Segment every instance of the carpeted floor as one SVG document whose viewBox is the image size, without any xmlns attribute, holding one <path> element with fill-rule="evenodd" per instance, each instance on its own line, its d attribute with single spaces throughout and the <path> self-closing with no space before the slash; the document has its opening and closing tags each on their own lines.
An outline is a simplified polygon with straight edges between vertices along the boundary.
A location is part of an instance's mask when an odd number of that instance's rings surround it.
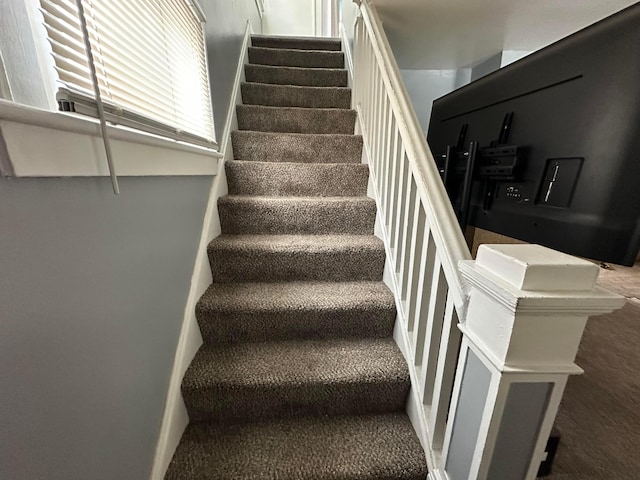
<svg viewBox="0 0 640 480">
<path fill-rule="evenodd" d="M 570 378 L 555 425 L 561 434 L 560 444 L 550 480 L 629 480 L 640 479 L 640 300 L 640 263 L 633 268 L 611 265 L 611 270 L 601 269 L 600 284 L 629 298 L 624 308 L 610 314 L 593 317 L 588 321 L 576 361 L 585 371 L 583 375 Z"/>
<path fill-rule="evenodd" d="M 385 256 L 383 242 L 374 235 L 375 202 L 366 196 L 369 168 L 361 163 L 362 137 L 354 135 L 355 112 L 350 109 L 351 96 L 339 41 L 327 39 L 303 39 L 253 36 L 241 91 L 243 103 L 237 109 L 239 130 L 232 133 L 234 160 L 225 163 L 229 194 L 218 201 L 222 234 L 207 247 L 214 282 L 198 302 L 195 313 L 205 342 L 184 375 L 182 392 L 190 421 L 166 473 L 166 480 L 258 479 L 425 480 L 427 473 L 425 457 L 405 410 L 410 383 L 407 365 L 392 336 L 396 313 L 393 295 L 382 281 Z"/>
</svg>

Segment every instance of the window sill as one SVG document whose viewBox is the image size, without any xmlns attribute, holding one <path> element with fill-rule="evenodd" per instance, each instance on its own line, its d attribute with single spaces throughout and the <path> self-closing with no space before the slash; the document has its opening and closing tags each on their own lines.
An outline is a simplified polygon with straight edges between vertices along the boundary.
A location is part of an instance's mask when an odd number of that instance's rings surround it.
<svg viewBox="0 0 640 480">
<path fill-rule="evenodd" d="M 0 172 L 3 176 L 30 177 L 109 176 L 98 120 L 65 113 L 48 111 L 0 100 Z M 150 176 L 215 175 L 222 155 L 217 151 L 134 130 L 125 127 L 109 125 L 108 129 L 112 147 L 117 176 Z"/>
</svg>

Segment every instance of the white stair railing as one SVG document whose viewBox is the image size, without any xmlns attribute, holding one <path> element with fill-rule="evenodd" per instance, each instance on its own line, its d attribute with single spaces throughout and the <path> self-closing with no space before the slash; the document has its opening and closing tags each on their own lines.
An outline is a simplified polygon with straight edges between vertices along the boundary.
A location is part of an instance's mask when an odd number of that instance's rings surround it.
<svg viewBox="0 0 640 480">
<path fill-rule="evenodd" d="M 458 261 L 471 259 L 469 251 L 400 77 L 398 69 L 374 10 L 363 2 L 360 16 L 356 24 L 354 47 L 354 102 L 358 112 L 383 225 L 384 234 L 390 245 L 390 263 L 400 296 L 399 315 L 405 322 L 404 328 L 409 342 L 409 360 L 414 367 L 421 404 L 425 406 L 428 440 L 435 450 L 442 448 L 460 341 L 459 321 L 464 315 L 467 299 L 466 286 L 458 269 Z"/>
<path fill-rule="evenodd" d="M 377 14 L 369 0 L 354 0 L 359 10 L 354 29 L 352 60 L 353 105 L 357 111 L 387 253 L 398 312 L 399 342 L 411 371 L 412 395 L 407 408 L 426 451 L 431 480 L 520 479 L 533 480 L 544 457 L 544 449 L 569 375 L 582 372 L 573 362 L 588 315 L 608 312 L 623 305 L 624 299 L 596 286 L 598 267 L 592 263 L 535 245 L 481 246 L 475 262 L 472 258 L 401 78 L 400 73 Z M 342 25 L 343 43 L 349 45 L 347 25 Z"/>
</svg>

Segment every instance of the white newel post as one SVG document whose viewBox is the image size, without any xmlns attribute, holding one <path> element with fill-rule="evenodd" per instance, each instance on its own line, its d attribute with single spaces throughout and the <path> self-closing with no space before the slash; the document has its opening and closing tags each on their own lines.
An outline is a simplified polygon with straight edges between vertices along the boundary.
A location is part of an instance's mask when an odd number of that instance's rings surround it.
<svg viewBox="0 0 640 480">
<path fill-rule="evenodd" d="M 622 297 L 596 286 L 599 267 L 592 263 L 538 245 L 484 245 L 479 248 L 476 261 L 460 261 L 460 270 L 471 288 L 466 319 L 460 326 L 463 336 L 441 461 L 441 468 L 429 474 L 431 480 L 533 480 L 544 457 L 544 451 L 568 377 L 583 372 L 574 361 L 588 316 L 610 312 L 625 304 Z"/>
</svg>

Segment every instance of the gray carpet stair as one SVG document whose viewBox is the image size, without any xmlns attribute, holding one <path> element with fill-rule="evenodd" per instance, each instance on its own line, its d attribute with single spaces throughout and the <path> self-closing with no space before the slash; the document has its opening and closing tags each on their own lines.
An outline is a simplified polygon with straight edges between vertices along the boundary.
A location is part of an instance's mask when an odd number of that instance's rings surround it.
<svg viewBox="0 0 640 480">
<path fill-rule="evenodd" d="M 404 410 L 411 385 L 407 365 L 392 336 L 397 311 L 393 294 L 382 281 L 385 258 L 384 243 L 374 235 L 376 203 L 366 196 L 369 170 L 362 162 L 362 137 L 354 135 L 356 113 L 350 107 L 351 98 L 339 39 L 253 36 L 241 91 L 243 104 L 237 107 L 238 130 L 231 133 L 234 159 L 225 163 L 228 193 L 217 201 L 222 233 L 207 246 L 213 282 L 196 304 L 196 317 L 204 342 L 183 377 L 182 392 L 190 421 L 166 473 L 165 480 L 261 479 L 304 480 L 425 480 L 427 473 L 425 455 Z"/>
<path fill-rule="evenodd" d="M 200 349 L 186 373 L 181 387 L 191 421 L 237 422 L 305 415 L 332 416 L 403 411 L 409 389 L 409 378 L 406 364 L 393 339 L 385 338 L 305 340 L 233 344 Z"/>
<path fill-rule="evenodd" d="M 356 112 L 348 109 L 324 108 L 282 107 L 252 105 L 239 105 L 237 109 L 238 125 L 241 130 L 248 130 L 270 132 L 299 133 L 329 134 L 333 133 L 340 134 L 354 134 Z"/>
<path fill-rule="evenodd" d="M 347 71 L 343 69 L 308 68 L 294 67 L 284 67 L 246 64 L 245 67 L 245 77 L 247 82 L 255 82 L 273 84 L 324 87 L 347 87 L 348 81 Z"/>
<path fill-rule="evenodd" d="M 229 195 L 218 199 L 218 209 L 223 233 L 232 234 L 269 234 L 274 235 L 297 234 L 334 234 L 373 235 L 376 212 L 375 200 L 365 197 L 271 197 L 240 195 Z"/>
<path fill-rule="evenodd" d="M 312 38 L 308 37 L 276 36 L 254 35 L 251 40 L 252 46 L 257 47 L 277 48 L 307 50 L 318 50 L 341 51 L 341 40 L 336 38 L 330 38 L 316 37 Z"/>
<path fill-rule="evenodd" d="M 248 52 L 249 62 L 253 64 L 313 68 L 328 68 L 337 69 L 344 68 L 344 54 L 338 51 L 310 50 L 275 48 L 249 47 Z"/>
<path fill-rule="evenodd" d="M 259 105 L 285 107 L 332 108 L 350 109 L 351 101 L 351 89 L 344 87 L 323 87 L 288 85 L 277 85 L 266 83 L 245 82 L 240 85 L 243 103 L 249 105 Z"/>
<path fill-rule="evenodd" d="M 208 251 L 214 282 L 314 281 L 373 281 L 382 279 L 385 256 L 384 246 L 381 240 L 372 235 L 227 235 L 223 234 L 212 241 L 209 246 Z"/>
<path fill-rule="evenodd" d="M 166 480 L 210 479 L 225 480 L 249 479 L 254 480 L 294 479 L 321 480 L 425 480 L 426 467 L 420 444 L 405 413 L 384 413 L 386 414 L 355 416 L 286 418 L 268 421 L 237 424 L 193 423 L 188 426 L 167 473 Z"/>
<path fill-rule="evenodd" d="M 296 197 L 301 196 L 333 197 L 342 196 L 366 196 L 367 186 L 369 171 L 367 165 L 352 163 L 339 164 L 303 163 L 274 163 L 254 161 L 226 161 L 225 166 L 229 193 L 237 195 L 280 196 Z"/>
<path fill-rule="evenodd" d="M 316 163 L 360 163 L 362 158 L 362 136 L 349 134 L 299 133 L 282 133 L 251 131 L 233 131 L 232 136 L 232 142 L 235 159 L 246 161 L 275 162 Z"/>
<path fill-rule="evenodd" d="M 297 339 L 348 338 L 374 338 L 391 336 L 396 314 L 394 297 L 383 282 L 289 282 L 267 283 L 212 283 L 196 305 L 196 315 L 202 335 L 207 345 L 241 342 L 275 341 Z"/>
</svg>

